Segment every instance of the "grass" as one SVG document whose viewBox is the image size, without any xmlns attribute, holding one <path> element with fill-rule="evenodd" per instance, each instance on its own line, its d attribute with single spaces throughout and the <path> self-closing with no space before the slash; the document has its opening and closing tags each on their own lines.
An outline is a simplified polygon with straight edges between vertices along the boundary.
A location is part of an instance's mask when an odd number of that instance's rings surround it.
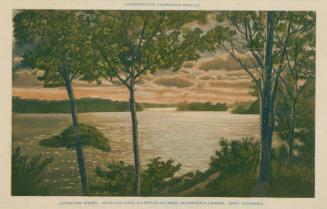
<svg viewBox="0 0 327 209">
<path fill-rule="evenodd" d="M 283 162 L 274 161 L 272 164 L 272 175 L 268 190 L 267 196 L 274 197 L 314 197 L 314 169 L 302 164 L 297 163 L 291 164 L 281 163 Z"/>
<path fill-rule="evenodd" d="M 16 147 L 12 155 L 12 195 L 17 196 L 40 195 L 48 195 L 49 193 L 48 189 L 48 185 L 43 182 L 43 179 L 47 169 L 48 165 L 52 162 L 53 158 L 46 158 L 44 159 L 41 155 L 35 156 L 22 155 L 21 152 L 20 147 Z"/>
</svg>

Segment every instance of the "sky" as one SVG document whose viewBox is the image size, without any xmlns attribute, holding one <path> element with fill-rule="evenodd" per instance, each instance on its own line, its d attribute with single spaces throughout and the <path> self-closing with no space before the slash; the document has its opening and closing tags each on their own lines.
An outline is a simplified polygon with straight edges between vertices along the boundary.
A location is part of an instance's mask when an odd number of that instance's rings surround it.
<svg viewBox="0 0 327 209">
<path fill-rule="evenodd" d="M 161 70 L 153 75 L 145 75 L 137 85 L 135 95 L 138 102 L 165 104 L 175 104 L 183 102 L 200 102 L 225 103 L 232 104 L 236 102 L 245 102 L 257 99 L 250 95 L 250 90 L 251 80 L 249 76 L 229 55 L 222 51 L 219 51 L 215 54 L 205 55 L 196 61 L 184 63 L 183 67 L 176 72 L 172 72 L 167 70 Z M 59 100 L 68 99 L 65 88 L 43 88 L 41 82 L 37 80 L 36 72 L 30 69 L 24 68 L 21 64 L 22 58 L 17 54 L 21 54 L 20 47 L 14 44 L 13 65 L 13 87 L 12 92 L 13 96 L 18 96 L 22 98 L 32 98 L 50 100 Z M 113 100 L 127 101 L 129 96 L 128 89 L 124 86 L 114 85 L 105 81 L 100 85 L 89 83 L 82 81 L 74 81 L 73 85 L 76 98 L 88 97 L 112 99 Z M 207 17 L 207 23 L 201 24 L 196 22 L 188 24 L 184 27 L 199 27 L 204 31 L 209 30 L 215 26 L 215 17 L 209 14 Z M 249 61 L 244 56 L 242 61 Z"/>
<path fill-rule="evenodd" d="M 252 101 L 256 98 L 250 95 L 250 90 L 251 80 L 247 73 L 229 56 L 221 51 L 216 54 L 201 58 L 197 61 L 184 63 L 183 67 L 179 71 L 175 72 L 164 70 L 159 71 L 153 75 L 144 75 L 136 87 L 136 98 L 138 102 L 156 103 L 163 104 L 175 104 L 183 102 L 205 102 L 209 101 L 214 103 L 218 102 L 232 104 L 236 102 L 247 101 Z M 43 88 L 41 82 L 37 80 L 37 76 L 35 71 L 20 66 L 21 59 L 18 55 L 13 57 L 13 65 L 16 69 L 13 73 L 13 96 L 18 96 L 22 98 L 33 98 L 51 100 L 58 100 L 67 99 L 67 94 L 65 88 Z M 93 83 L 89 83 L 82 81 L 75 81 L 73 84 L 76 98 L 86 97 L 101 98 L 126 101 L 129 95 L 125 86 L 121 86 L 107 82 L 103 83 L 99 86 Z"/>
</svg>

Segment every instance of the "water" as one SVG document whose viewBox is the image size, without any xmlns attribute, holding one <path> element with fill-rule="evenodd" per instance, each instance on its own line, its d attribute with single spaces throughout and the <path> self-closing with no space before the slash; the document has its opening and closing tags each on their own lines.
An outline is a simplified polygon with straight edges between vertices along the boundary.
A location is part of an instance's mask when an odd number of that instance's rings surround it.
<svg viewBox="0 0 327 209">
<path fill-rule="evenodd" d="M 165 160 L 171 159 L 182 164 L 182 167 L 178 174 L 196 170 L 204 171 L 209 167 L 210 157 L 213 156 L 218 147 L 219 140 L 223 137 L 227 139 L 239 139 L 243 137 L 259 138 L 259 115 L 250 115 L 232 114 L 228 112 L 195 112 L 191 111 L 181 112 L 177 111 L 173 108 L 150 108 L 138 113 L 139 129 L 139 140 L 141 161 L 144 167 L 150 158 L 161 157 Z M 68 126 L 71 123 L 69 114 L 14 114 L 13 119 L 13 146 L 21 146 L 24 152 L 30 155 L 39 154 L 46 156 L 55 156 L 55 160 L 50 165 L 50 173 L 47 179 L 50 183 L 61 189 L 66 190 L 68 194 L 76 192 L 79 184 L 76 160 L 74 151 L 65 149 L 46 148 L 38 146 L 38 142 L 42 139 L 57 133 Z M 86 148 L 85 152 L 87 160 L 87 166 L 92 179 L 97 180 L 95 176 L 92 172 L 96 166 L 104 167 L 110 160 L 123 161 L 133 164 L 130 112 L 113 112 L 111 113 L 86 113 L 80 114 L 80 122 L 89 124 L 95 126 L 100 130 L 109 138 L 112 151 L 108 153 L 96 150 L 92 148 Z"/>
</svg>

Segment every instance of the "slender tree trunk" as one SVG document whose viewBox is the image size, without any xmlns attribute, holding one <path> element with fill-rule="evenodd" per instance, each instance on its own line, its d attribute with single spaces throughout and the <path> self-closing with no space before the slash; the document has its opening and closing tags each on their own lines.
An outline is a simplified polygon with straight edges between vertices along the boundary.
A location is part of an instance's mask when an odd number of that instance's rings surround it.
<svg viewBox="0 0 327 209">
<path fill-rule="evenodd" d="M 268 184 L 270 176 L 271 168 L 271 154 L 272 128 L 271 107 L 272 103 L 271 99 L 272 99 L 271 93 L 272 87 L 272 59 L 273 37 L 273 33 L 274 29 L 273 24 L 273 12 L 267 12 L 267 39 L 265 57 L 265 77 L 264 81 L 262 101 L 261 132 L 261 153 L 260 160 L 259 175 L 258 180 L 259 184 Z"/>
<path fill-rule="evenodd" d="M 296 108 L 296 103 L 297 102 L 293 101 L 291 113 L 291 119 L 290 130 L 288 146 L 289 146 L 288 157 L 289 162 L 293 161 L 292 160 L 293 154 L 294 141 L 295 127 Z"/>
<path fill-rule="evenodd" d="M 80 175 L 81 179 L 82 189 L 83 195 L 87 195 L 88 193 L 88 182 L 86 169 L 85 162 L 81 140 L 79 130 L 78 131 L 79 125 L 77 111 L 76 99 L 75 98 L 72 86 L 72 84 L 69 78 L 65 76 L 65 85 L 69 98 L 70 108 L 71 110 L 72 122 L 74 130 L 77 132 L 75 136 L 76 138 L 76 152 L 79 170 Z"/>
<path fill-rule="evenodd" d="M 132 131 L 133 149 L 134 155 L 135 175 L 135 191 L 137 196 L 140 196 L 141 190 L 141 168 L 139 151 L 138 138 L 138 123 L 137 119 L 136 108 L 134 92 L 135 92 L 134 85 L 134 78 L 131 78 L 130 89 L 129 87 L 130 97 L 130 108 L 132 124 Z"/>
</svg>

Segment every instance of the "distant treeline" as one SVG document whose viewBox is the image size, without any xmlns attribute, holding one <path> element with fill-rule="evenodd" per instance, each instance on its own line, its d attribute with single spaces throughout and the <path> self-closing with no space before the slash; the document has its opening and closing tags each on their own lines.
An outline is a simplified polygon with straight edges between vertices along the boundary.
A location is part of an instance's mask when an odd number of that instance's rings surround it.
<svg viewBox="0 0 327 209">
<path fill-rule="evenodd" d="M 204 103 L 180 103 L 178 104 L 176 109 L 179 111 L 227 111 L 228 107 L 226 103 L 221 103 L 213 104 L 210 102 L 206 102 Z"/>
<path fill-rule="evenodd" d="M 141 103 L 142 108 L 161 108 L 172 107 L 176 107 L 176 104 L 168 104 L 152 103 Z"/>
<path fill-rule="evenodd" d="M 15 113 L 70 113 L 70 108 L 68 100 L 49 100 L 27 99 L 23 99 L 19 97 L 13 97 L 13 102 L 12 111 Z M 78 112 L 82 113 L 85 112 L 123 112 L 130 111 L 129 102 L 125 101 L 114 101 L 109 99 L 89 98 L 82 98 L 77 100 Z M 139 112 L 143 109 L 141 105 L 137 103 L 136 108 Z"/>
<path fill-rule="evenodd" d="M 260 107 L 259 100 L 256 100 L 256 101 L 248 103 L 241 103 L 237 104 L 232 108 L 231 113 L 238 114 L 260 114 Z"/>
</svg>

